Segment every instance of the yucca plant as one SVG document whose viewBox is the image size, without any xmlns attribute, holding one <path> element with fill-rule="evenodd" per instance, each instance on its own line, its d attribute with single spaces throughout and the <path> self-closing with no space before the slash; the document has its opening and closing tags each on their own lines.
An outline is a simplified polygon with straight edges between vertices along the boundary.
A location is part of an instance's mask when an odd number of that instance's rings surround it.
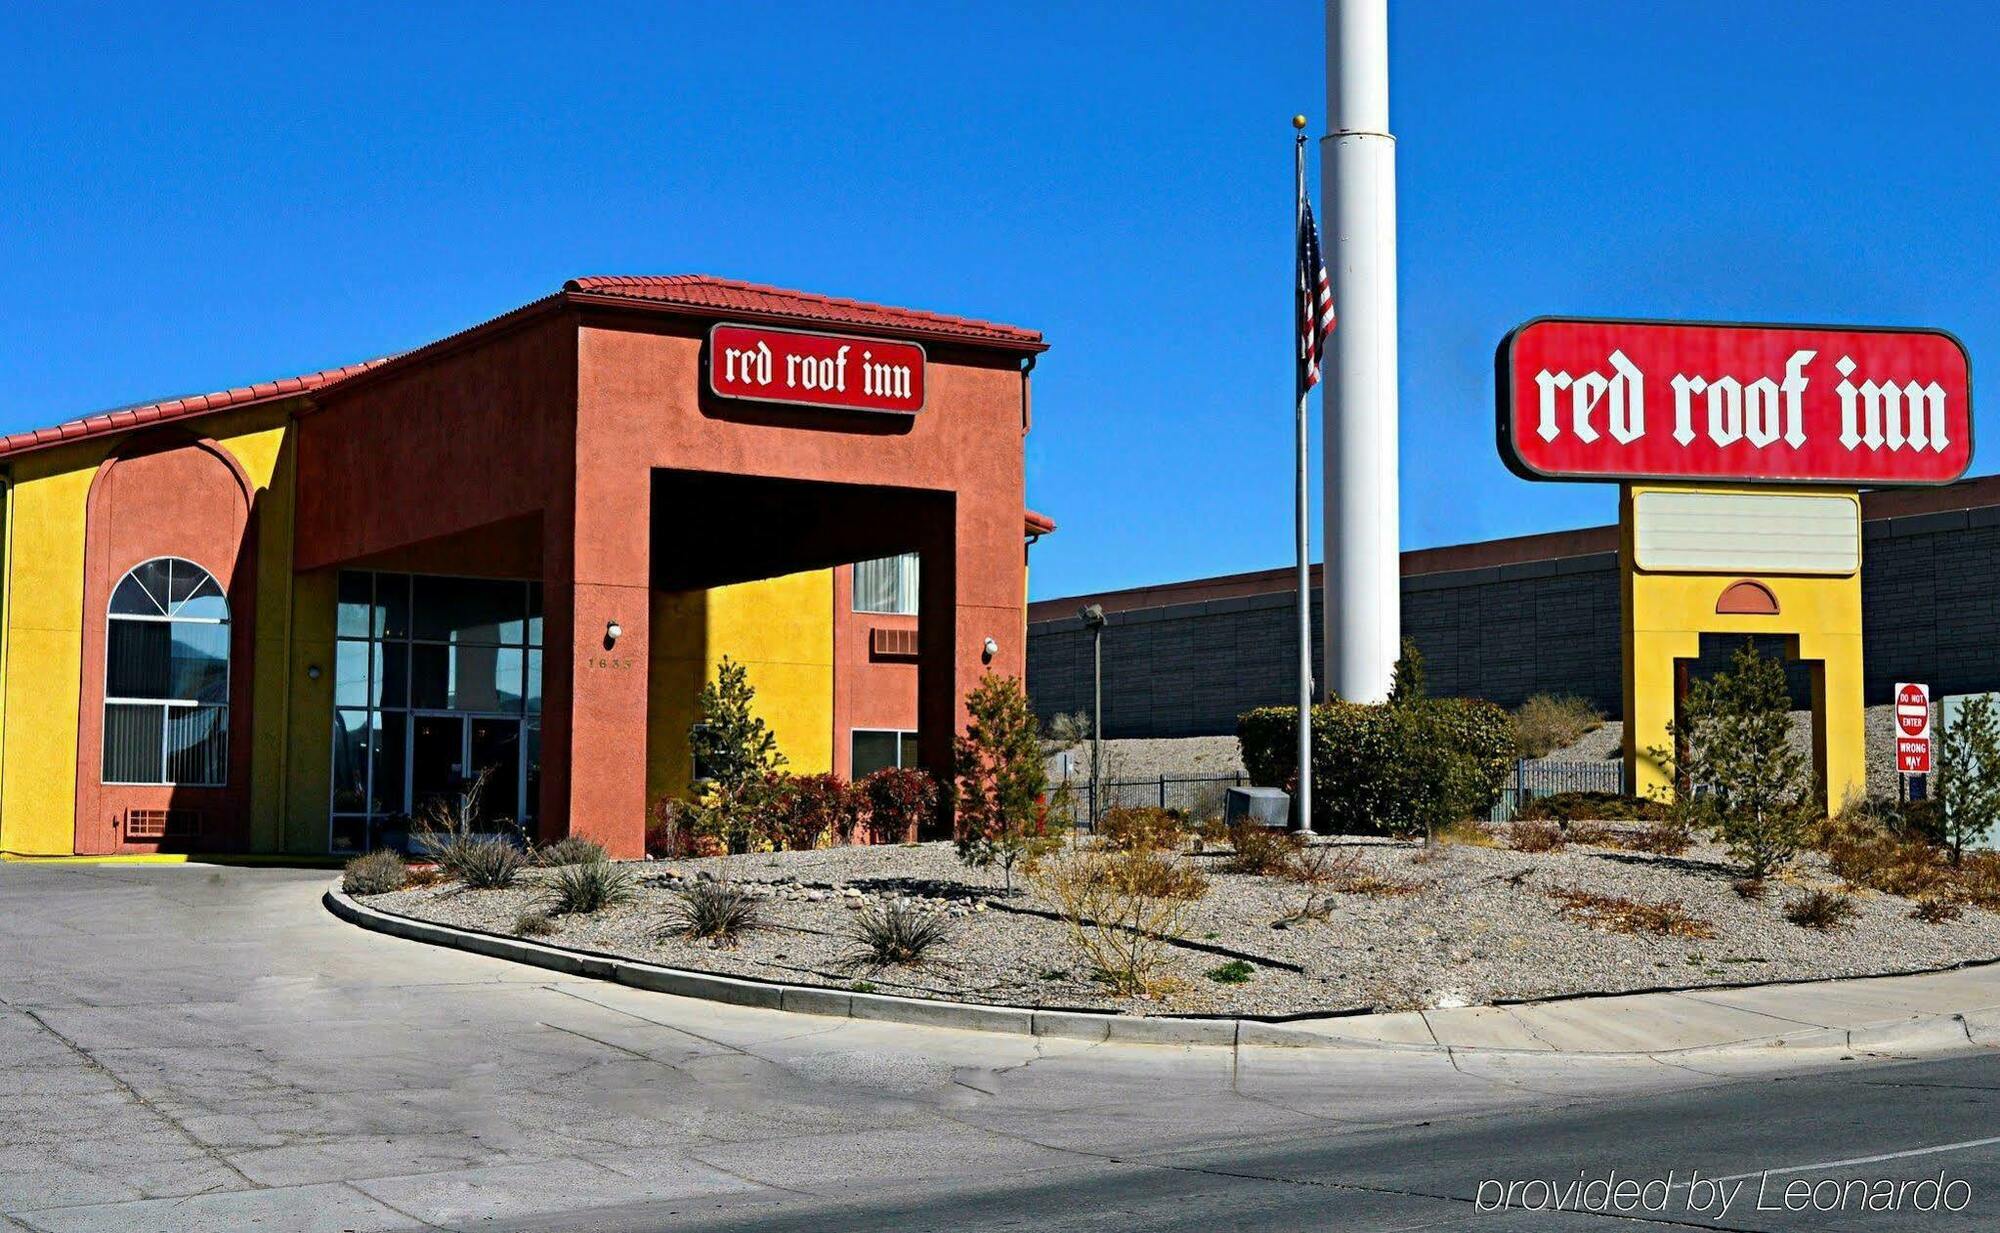
<svg viewBox="0 0 2000 1233">
<path fill-rule="evenodd" d="M 535 855 L 536 863 L 545 867 L 573 866 L 607 861 L 607 854 L 603 846 L 595 841 L 577 836 L 569 836 L 538 848 Z"/>
<path fill-rule="evenodd" d="M 526 859 L 520 848 L 506 839 L 495 836 L 455 838 L 438 849 L 436 859 L 439 866 L 450 877 L 473 889 L 500 889 L 512 886 Z"/>
<path fill-rule="evenodd" d="M 555 869 L 549 880 L 548 910 L 553 914 L 588 914 L 606 907 L 631 901 L 635 894 L 635 877 L 629 869 L 601 859 L 564 865 Z"/>
<path fill-rule="evenodd" d="M 954 932 L 950 919 L 943 913 L 916 908 L 900 900 L 885 907 L 864 909 L 856 920 L 849 936 L 857 945 L 857 960 L 876 966 L 921 964 L 931 949 L 948 941 Z"/>
<path fill-rule="evenodd" d="M 726 883 L 698 882 L 677 891 L 675 903 L 668 910 L 665 934 L 696 940 L 710 940 L 733 945 L 743 934 L 762 927 L 761 903 L 746 891 Z"/>
</svg>

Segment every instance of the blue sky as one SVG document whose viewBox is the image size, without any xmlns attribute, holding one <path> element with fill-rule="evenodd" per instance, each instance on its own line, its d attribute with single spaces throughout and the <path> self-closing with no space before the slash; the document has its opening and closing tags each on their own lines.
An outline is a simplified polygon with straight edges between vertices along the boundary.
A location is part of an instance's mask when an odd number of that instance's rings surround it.
<svg viewBox="0 0 2000 1233">
<path fill-rule="evenodd" d="M 1314 0 L 1243 5 L 989 4 L 453 6 L 7 6 L 0 14 L 0 432 L 110 406 L 310 370 L 421 344 L 591 273 L 709 272 L 1033 325 L 1055 344 L 1037 371 L 1029 499 L 1063 524 L 1035 553 L 1035 597 L 1286 564 L 1290 543 L 1290 113 L 1323 119 L 1321 6 Z M 1523 483 L 1503 470 L 1491 440 L 1491 350 L 1508 327 L 1540 312 L 1941 325 L 1962 335 L 1979 366 L 2000 340 L 1999 24 L 1987 4 L 1437 2 L 1392 6 L 1392 121 L 1400 142 L 1404 544 L 1410 548 L 1610 521 L 1611 488 Z"/>
</svg>

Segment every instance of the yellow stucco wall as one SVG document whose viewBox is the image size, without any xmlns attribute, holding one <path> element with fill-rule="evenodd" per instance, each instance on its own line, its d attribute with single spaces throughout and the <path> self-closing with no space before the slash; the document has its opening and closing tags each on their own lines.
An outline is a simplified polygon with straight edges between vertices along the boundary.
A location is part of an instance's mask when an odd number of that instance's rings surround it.
<svg viewBox="0 0 2000 1233">
<path fill-rule="evenodd" d="M 833 689 L 832 571 L 823 569 L 698 592 L 653 592 L 649 673 L 648 756 L 648 799 L 686 791 L 693 772 L 685 735 L 695 719 L 695 699 L 724 655 L 744 665 L 749 682 L 756 691 L 754 711 L 771 727 L 792 772 L 817 774 L 832 769 Z"/>
<path fill-rule="evenodd" d="M 1828 809 L 1836 809 L 1851 795 L 1865 795 L 1866 782 L 1860 574 L 1813 576 L 1763 572 L 1752 575 L 1721 573 L 1655 573 L 1635 568 L 1633 502 L 1642 485 L 1627 485 L 1621 500 L 1621 571 L 1623 583 L 1625 756 L 1630 789 L 1645 797 L 1672 793 L 1671 776 L 1660 755 L 1668 747 L 1675 710 L 1675 660 L 1699 657 L 1701 634 L 1749 634 L 1765 640 L 1765 650 L 1818 664 L 1815 673 L 1815 764 L 1824 777 Z M 1768 587 L 1781 609 L 1776 615 L 1718 614 L 1715 609 L 1722 591 L 1746 575 Z M 1823 497 L 1828 489 L 1757 488 L 1760 493 L 1800 492 Z M 1734 494 L 1742 488 L 1714 487 L 1696 490 Z"/>
<path fill-rule="evenodd" d="M 80 698 L 86 516 L 89 486 L 118 439 L 105 439 L 23 456 L 11 464 L 4 581 L 5 657 L 0 662 L 0 851 L 21 855 L 61 855 L 73 852 L 77 744 Z M 292 493 L 287 408 L 281 405 L 210 417 L 199 426 L 242 466 L 253 487 L 253 515 L 258 535 L 258 583 L 253 732 L 232 735 L 252 742 L 252 847 L 267 852 L 285 846 L 284 768 L 287 758 L 287 641 L 291 603 Z"/>
</svg>

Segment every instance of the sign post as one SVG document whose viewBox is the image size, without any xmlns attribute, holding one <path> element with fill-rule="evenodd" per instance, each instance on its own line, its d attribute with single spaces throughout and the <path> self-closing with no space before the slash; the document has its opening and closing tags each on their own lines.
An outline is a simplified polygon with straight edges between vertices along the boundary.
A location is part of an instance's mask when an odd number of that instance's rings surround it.
<svg viewBox="0 0 2000 1233">
<path fill-rule="evenodd" d="M 1895 687 L 1894 715 L 1895 719 L 1895 759 L 1897 771 L 1906 776 L 1930 774 L 1932 767 L 1931 700 L 1927 683 L 1898 683 Z"/>
</svg>

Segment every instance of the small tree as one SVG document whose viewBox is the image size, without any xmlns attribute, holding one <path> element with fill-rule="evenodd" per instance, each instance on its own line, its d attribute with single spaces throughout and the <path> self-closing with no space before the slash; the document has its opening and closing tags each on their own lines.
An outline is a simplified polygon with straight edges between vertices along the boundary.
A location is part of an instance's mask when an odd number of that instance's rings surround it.
<svg viewBox="0 0 2000 1233">
<path fill-rule="evenodd" d="M 1731 669 L 1690 687 L 1680 721 L 1669 729 L 1677 750 L 1653 752 L 1671 767 L 1678 786 L 1675 812 L 1688 823 L 1713 829 L 1753 880 L 1761 880 L 1790 861 L 1803 846 L 1816 811 L 1814 787 L 1804 756 L 1790 741 L 1790 697 L 1781 661 L 1760 653 L 1752 640 L 1735 652 Z"/>
<path fill-rule="evenodd" d="M 1393 706 L 1422 700 L 1427 696 L 1428 690 L 1426 672 L 1421 653 L 1413 638 L 1403 637 L 1400 646 L 1400 653 L 1392 669 L 1392 681 L 1387 701 Z"/>
<path fill-rule="evenodd" d="M 1039 747 L 1037 721 L 1019 679 L 988 673 L 966 698 L 969 726 L 954 742 L 956 762 L 955 831 L 958 856 L 970 867 L 1001 866 L 1010 894 L 1014 867 L 1052 850 L 1061 839 L 1043 799 L 1047 775 Z"/>
<path fill-rule="evenodd" d="M 1992 695 L 1980 695 L 1967 700 L 1953 722 L 1944 726 L 1939 744 L 1938 795 L 1943 812 L 1945 837 L 1954 865 L 1961 863 L 1965 842 L 1986 836 L 2000 820 L 2000 713 L 1996 713 Z"/>
<path fill-rule="evenodd" d="M 697 702 L 698 719 L 689 732 L 689 745 L 697 775 L 709 783 L 709 795 L 701 809 L 706 816 L 699 826 L 721 836 L 730 852 L 747 851 L 756 809 L 772 777 L 787 763 L 770 728 L 751 711 L 755 693 L 742 666 L 725 656 L 718 666 L 716 680 L 703 686 Z"/>
</svg>

